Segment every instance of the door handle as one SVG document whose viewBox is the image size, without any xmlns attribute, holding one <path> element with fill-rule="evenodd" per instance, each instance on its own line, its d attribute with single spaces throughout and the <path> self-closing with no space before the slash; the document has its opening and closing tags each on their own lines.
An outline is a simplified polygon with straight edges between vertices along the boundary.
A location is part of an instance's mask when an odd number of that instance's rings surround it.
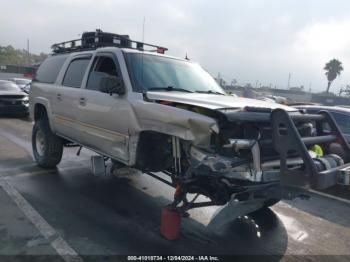
<svg viewBox="0 0 350 262">
<path fill-rule="evenodd" d="M 57 94 L 57 100 L 62 100 L 62 95 L 61 94 Z"/>
<path fill-rule="evenodd" d="M 86 104 L 86 99 L 84 97 L 80 97 L 82 98 L 79 98 L 79 103 L 80 105 L 85 106 Z"/>
</svg>

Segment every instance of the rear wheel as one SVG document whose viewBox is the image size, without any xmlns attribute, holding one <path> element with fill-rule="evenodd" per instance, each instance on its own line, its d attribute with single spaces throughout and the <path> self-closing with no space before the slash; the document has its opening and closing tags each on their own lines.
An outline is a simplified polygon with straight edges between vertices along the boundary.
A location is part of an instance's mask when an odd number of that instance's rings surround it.
<svg viewBox="0 0 350 262">
<path fill-rule="evenodd" d="M 51 130 L 47 118 L 41 118 L 36 121 L 33 127 L 32 136 L 32 144 L 33 154 L 35 159 L 39 166 L 46 168 L 51 168 L 55 167 L 61 161 L 63 152 L 63 140 L 59 137 L 54 134 Z"/>
</svg>

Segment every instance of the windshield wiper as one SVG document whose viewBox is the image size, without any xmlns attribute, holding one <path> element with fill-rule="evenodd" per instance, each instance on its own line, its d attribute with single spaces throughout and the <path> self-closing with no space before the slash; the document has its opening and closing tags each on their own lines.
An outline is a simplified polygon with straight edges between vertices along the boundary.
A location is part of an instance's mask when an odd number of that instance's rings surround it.
<svg viewBox="0 0 350 262">
<path fill-rule="evenodd" d="M 217 91 L 209 90 L 205 91 L 201 90 L 197 90 L 194 92 L 199 93 L 212 94 L 225 95 L 227 94 L 225 94 Z"/>
<path fill-rule="evenodd" d="M 194 92 L 187 89 L 179 88 L 178 88 L 171 86 L 165 86 L 163 87 L 151 87 L 146 90 L 149 91 L 155 91 L 159 90 L 170 91 L 176 91 L 185 92 L 192 93 Z"/>
</svg>

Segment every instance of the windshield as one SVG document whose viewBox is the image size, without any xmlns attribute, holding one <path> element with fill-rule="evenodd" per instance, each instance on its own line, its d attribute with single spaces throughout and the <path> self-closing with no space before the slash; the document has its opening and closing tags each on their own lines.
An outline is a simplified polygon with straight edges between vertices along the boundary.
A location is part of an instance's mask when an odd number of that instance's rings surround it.
<svg viewBox="0 0 350 262">
<path fill-rule="evenodd" d="M 169 58 L 146 54 L 130 53 L 126 53 L 127 61 L 131 77 L 135 88 L 139 91 L 162 90 L 174 91 L 191 92 L 216 93 L 226 94 L 210 75 L 197 64 L 191 62 Z"/>
<path fill-rule="evenodd" d="M 11 82 L 0 82 L 0 91 L 21 91 L 21 89 L 15 84 Z"/>
</svg>

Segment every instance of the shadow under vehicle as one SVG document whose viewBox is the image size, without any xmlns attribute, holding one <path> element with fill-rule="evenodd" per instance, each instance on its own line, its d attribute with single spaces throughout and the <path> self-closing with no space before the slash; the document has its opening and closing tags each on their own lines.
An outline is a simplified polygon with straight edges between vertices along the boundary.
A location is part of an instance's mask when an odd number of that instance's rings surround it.
<svg viewBox="0 0 350 262">
<path fill-rule="evenodd" d="M 270 208 L 251 213 L 233 220 L 226 224 L 219 230 L 213 230 L 205 225 L 202 220 L 213 212 L 204 212 L 200 218 L 187 217 L 182 220 L 181 240 L 169 242 L 159 235 L 159 225 L 161 221 L 159 209 L 168 203 L 168 195 L 164 198 L 161 191 L 169 189 L 163 184 L 154 181 L 145 175 L 129 173 L 125 176 L 101 177 L 90 176 L 90 171 L 85 164 L 85 168 L 70 170 L 53 170 L 43 176 L 18 176 L 11 178 L 11 183 L 16 184 L 25 197 L 41 214 L 45 214 L 45 219 L 55 228 L 60 228 L 63 232 L 67 241 L 78 248 L 79 253 L 87 256 L 87 261 L 100 261 L 102 256 L 104 261 L 113 261 L 113 254 L 134 255 L 200 255 L 204 253 L 208 255 L 268 255 L 270 261 L 279 261 L 286 252 L 288 244 L 288 237 L 286 229 L 279 217 Z M 92 260 L 94 256 L 88 254 L 95 254 L 96 260 Z"/>
</svg>

